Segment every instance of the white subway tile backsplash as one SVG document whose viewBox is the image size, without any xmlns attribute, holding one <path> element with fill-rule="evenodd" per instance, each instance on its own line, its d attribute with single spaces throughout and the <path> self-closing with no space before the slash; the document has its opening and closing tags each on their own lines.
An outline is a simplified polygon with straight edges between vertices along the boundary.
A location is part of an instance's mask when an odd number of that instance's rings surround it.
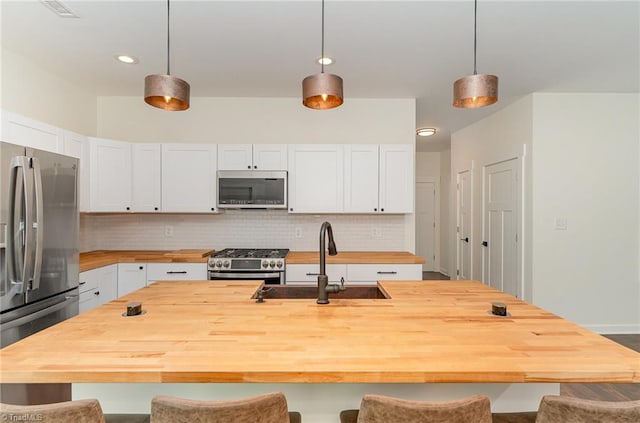
<svg viewBox="0 0 640 423">
<path fill-rule="evenodd" d="M 210 248 L 218 250 L 225 248 L 288 248 L 299 251 L 317 250 L 318 246 L 320 225 L 325 221 L 331 222 L 338 251 L 403 251 L 405 243 L 405 215 L 292 215 L 284 210 L 229 210 L 218 215 L 129 214 L 119 215 L 82 214 L 80 221 L 80 251 L 124 249 L 141 250 L 163 250 L 197 248 Z M 166 234 L 167 226 L 171 227 L 171 237 Z M 301 236 L 296 238 L 296 228 Z"/>
</svg>

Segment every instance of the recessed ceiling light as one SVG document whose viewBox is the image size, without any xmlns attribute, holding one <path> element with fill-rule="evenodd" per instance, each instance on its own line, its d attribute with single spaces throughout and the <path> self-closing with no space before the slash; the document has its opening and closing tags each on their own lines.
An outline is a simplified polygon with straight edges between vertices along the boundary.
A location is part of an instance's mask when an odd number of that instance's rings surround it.
<svg viewBox="0 0 640 423">
<path fill-rule="evenodd" d="M 63 3 L 57 0 L 40 0 L 42 4 L 49 8 L 52 11 L 59 16 L 65 18 L 78 18 L 78 15 L 77 15 Z"/>
<path fill-rule="evenodd" d="M 119 61 L 126 64 L 137 64 L 139 61 L 136 57 L 128 55 L 116 55 L 115 58 Z"/>
<path fill-rule="evenodd" d="M 418 136 L 425 137 L 431 136 L 435 134 L 436 133 L 436 129 L 434 128 L 420 128 L 416 130 L 416 133 Z"/>
<path fill-rule="evenodd" d="M 330 65 L 336 62 L 335 61 L 333 58 L 329 57 L 321 57 L 317 59 L 317 63 L 323 65 Z"/>
</svg>

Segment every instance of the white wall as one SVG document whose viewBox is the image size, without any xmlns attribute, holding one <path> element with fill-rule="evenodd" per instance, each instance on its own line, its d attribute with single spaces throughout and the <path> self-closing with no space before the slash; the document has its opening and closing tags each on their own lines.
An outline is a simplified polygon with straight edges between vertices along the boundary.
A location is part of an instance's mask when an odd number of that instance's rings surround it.
<svg viewBox="0 0 640 423">
<path fill-rule="evenodd" d="M 13 112 L 62 128 L 86 135 L 96 135 L 96 94 L 86 87 L 82 87 L 73 82 L 43 70 L 28 59 L 6 48 L 1 48 L 1 83 L 0 108 Z"/>
<path fill-rule="evenodd" d="M 190 110 L 182 112 L 169 112 L 148 106 L 141 97 L 98 97 L 98 137 L 130 141 L 149 142 L 233 143 L 353 143 L 386 144 L 402 143 L 415 145 L 415 99 L 347 99 L 340 108 L 320 111 L 304 108 L 299 98 L 192 98 Z"/>
<path fill-rule="evenodd" d="M 533 145 L 533 300 L 535 304 L 593 329 L 605 332 L 640 332 L 640 288 L 638 263 L 639 201 L 639 154 L 640 132 L 638 126 L 640 111 L 638 94 L 534 94 L 533 99 L 534 134 Z M 567 230 L 555 230 L 554 218 L 566 218 Z"/>
</svg>

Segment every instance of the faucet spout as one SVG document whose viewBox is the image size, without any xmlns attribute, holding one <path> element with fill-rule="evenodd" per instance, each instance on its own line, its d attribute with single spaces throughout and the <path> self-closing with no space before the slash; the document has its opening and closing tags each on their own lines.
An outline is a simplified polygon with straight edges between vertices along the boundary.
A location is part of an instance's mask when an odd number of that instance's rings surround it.
<svg viewBox="0 0 640 423">
<path fill-rule="evenodd" d="M 328 285 L 328 277 L 326 274 L 326 262 L 325 239 L 328 233 L 329 241 L 328 245 L 329 255 L 333 256 L 337 255 L 337 249 L 334 240 L 331 224 L 325 221 L 321 226 L 320 233 L 319 251 L 320 259 L 320 271 L 317 279 L 318 283 L 318 293 L 317 304 L 329 304 L 328 293 L 330 292 L 335 293 L 344 290 L 344 284 L 338 285 Z"/>
</svg>

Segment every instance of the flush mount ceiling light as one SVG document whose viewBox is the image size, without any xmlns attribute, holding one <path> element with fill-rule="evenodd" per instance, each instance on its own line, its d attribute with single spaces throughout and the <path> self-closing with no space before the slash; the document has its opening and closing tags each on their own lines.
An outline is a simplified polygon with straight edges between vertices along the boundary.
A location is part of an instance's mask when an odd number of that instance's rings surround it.
<svg viewBox="0 0 640 423">
<path fill-rule="evenodd" d="M 336 75 L 324 72 L 324 43 L 324 0 L 322 0 L 322 16 L 321 55 L 319 61 L 321 65 L 321 72 L 307 77 L 302 81 L 303 95 L 303 105 L 310 108 L 319 110 L 335 108 L 343 104 L 343 82 L 342 78 Z"/>
<path fill-rule="evenodd" d="M 116 54 L 115 59 L 123 63 L 128 64 L 137 64 L 139 61 L 136 57 L 128 55 L 117 55 Z"/>
<path fill-rule="evenodd" d="M 165 75 L 155 74 L 146 76 L 145 79 L 144 99 L 146 103 L 152 106 L 166 110 L 173 111 L 181 111 L 189 108 L 190 94 L 190 87 L 187 82 L 170 74 L 170 2 L 167 0 L 167 72 Z"/>
<path fill-rule="evenodd" d="M 474 41 L 473 52 L 474 70 L 473 75 L 469 75 L 459 79 L 454 83 L 453 92 L 454 95 L 453 106 L 461 108 L 477 108 L 487 106 L 496 103 L 498 99 L 498 77 L 494 75 L 484 74 L 477 74 L 476 60 L 477 42 L 477 0 L 474 0 Z"/>
<path fill-rule="evenodd" d="M 436 133 L 436 129 L 434 128 L 420 128 L 416 130 L 416 133 L 418 136 L 425 137 L 431 136 L 435 134 Z"/>
</svg>

